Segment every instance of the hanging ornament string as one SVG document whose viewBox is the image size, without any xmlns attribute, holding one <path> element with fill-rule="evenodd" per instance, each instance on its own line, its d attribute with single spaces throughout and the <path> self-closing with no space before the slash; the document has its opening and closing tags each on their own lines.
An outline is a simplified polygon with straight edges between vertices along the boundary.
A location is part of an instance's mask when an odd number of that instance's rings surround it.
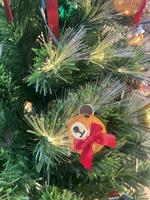
<svg viewBox="0 0 150 200">
<path fill-rule="evenodd" d="M 137 26 L 139 23 L 140 19 L 142 16 L 147 3 L 147 0 L 143 0 L 143 4 L 141 6 L 140 10 L 135 14 L 133 20 L 134 18 L 134 24 Z"/>
<path fill-rule="evenodd" d="M 8 22 L 12 22 L 14 20 L 13 17 L 12 12 L 10 6 L 10 0 L 4 0 L 4 6 L 6 15 Z"/>
<path fill-rule="evenodd" d="M 47 28 L 50 38 L 56 46 L 59 46 L 59 39 L 58 41 L 59 35 L 58 36 L 59 28 L 59 23 L 58 6 L 58 1 L 56 0 L 40 0 L 40 8 L 41 14 L 43 18 L 45 24 Z M 47 11 L 47 17 L 46 19 L 45 10 Z"/>
</svg>

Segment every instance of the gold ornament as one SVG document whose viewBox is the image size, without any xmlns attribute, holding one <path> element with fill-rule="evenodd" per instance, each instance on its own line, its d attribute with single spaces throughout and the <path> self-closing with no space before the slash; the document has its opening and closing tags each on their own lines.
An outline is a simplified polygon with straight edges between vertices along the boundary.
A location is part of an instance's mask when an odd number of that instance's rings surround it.
<svg viewBox="0 0 150 200">
<path fill-rule="evenodd" d="M 142 0 L 114 0 L 114 5 L 117 11 L 121 13 L 122 15 L 129 16 L 134 16 L 140 9 L 143 4 L 144 1 Z"/>
<path fill-rule="evenodd" d="M 142 44 L 144 41 L 144 34 L 143 33 L 139 33 L 139 34 L 134 36 L 129 40 L 128 44 L 131 46 L 135 46 L 136 47 L 142 45 Z"/>
</svg>

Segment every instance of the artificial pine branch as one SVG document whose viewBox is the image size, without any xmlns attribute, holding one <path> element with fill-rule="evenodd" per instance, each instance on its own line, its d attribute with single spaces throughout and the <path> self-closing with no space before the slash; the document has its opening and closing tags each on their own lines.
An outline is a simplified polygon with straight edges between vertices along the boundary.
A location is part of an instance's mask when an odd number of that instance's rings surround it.
<svg viewBox="0 0 150 200">
<path fill-rule="evenodd" d="M 34 50 L 37 55 L 32 73 L 27 77 L 28 85 L 32 85 L 32 84 L 36 85 L 36 91 L 40 91 L 40 93 L 44 93 L 45 96 L 49 90 L 50 93 L 51 91 L 52 84 L 56 84 L 59 82 L 65 82 L 69 83 L 70 77 L 72 73 L 72 71 L 76 70 L 77 71 L 79 70 L 76 65 L 76 62 L 83 61 L 88 59 L 89 52 L 88 48 L 83 40 L 86 34 L 86 30 L 82 27 L 81 26 L 79 30 L 67 29 L 63 36 L 61 37 L 60 42 L 58 48 L 57 48 L 50 42 L 47 44 L 42 37 L 41 45 L 43 46 L 41 50 Z"/>
<path fill-rule="evenodd" d="M 98 28 L 98 26 L 102 24 L 102 22 L 111 20 L 116 18 L 119 17 L 115 14 L 114 9 L 112 5 L 112 2 L 108 0 L 107 2 L 103 1 L 97 0 L 99 1 L 93 0 L 95 1 L 88 0 L 78 1 L 80 0 L 75 0 L 75 1 L 81 10 L 80 12 L 84 13 L 83 14 L 81 18 L 81 22 L 80 23 L 85 26 L 89 28 Z"/>
<path fill-rule="evenodd" d="M 61 200 L 59 199 L 66 200 L 83 200 L 83 199 L 79 194 L 78 196 L 74 193 L 68 190 L 66 190 L 60 191 L 57 187 L 53 186 L 49 187 L 45 187 L 43 191 L 42 192 L 40 199 L 41 200 L 49 200 L 47 199 L 56 200 Z"/>
<path fill-rule="evenodd" d="M 26 114 L 26 119 L 30 125 L 33 129 L 33 131 L 27 131 L 35 134 L 39 137 L 39 141 L 36 146 L 35 151 L 35 157 L 37 164 L 36 168 L 39 173 L 45 164 L 46 165 L 48 170 L 53 166 L 57 165 L 57 163 L 64 162 L 68 159 L 69 151 L 69 141 L 65 132 L 65 127 L 62 126 L 62 121 L 59 117 L 58 115 L 42 115 L 38 116 L 27 116 Z"/>
</svg>

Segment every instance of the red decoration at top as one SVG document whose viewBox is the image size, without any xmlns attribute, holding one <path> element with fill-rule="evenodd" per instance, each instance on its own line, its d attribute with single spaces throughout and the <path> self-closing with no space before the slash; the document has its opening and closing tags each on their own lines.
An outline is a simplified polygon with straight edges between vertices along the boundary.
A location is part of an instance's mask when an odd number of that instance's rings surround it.
<svg viewBox="0 0 150 200">
<path fill-rule="evenodd" d="M 58 0 L 46 0 L 47 17 L 48 25 L 51 30 L 57 39 L 59 38 L 59 20 L 58 5 Z"/>
<path fill-rule="evenodd" d="M 13 21 L 13 17 L 10 6 L 10 1 L 8 0 L 4 0 L 4 3 L 5 11 L 8 22 L 12 22 Z"/>
<path fill-rule="evenodd" d="M 134 16 L 134 24 L 137 25 L 139 24 L 140 19 L 142 16 L 147 3 L 147 0 L 143 0 L 143 3 L 140 9 Z"/>
</svg>

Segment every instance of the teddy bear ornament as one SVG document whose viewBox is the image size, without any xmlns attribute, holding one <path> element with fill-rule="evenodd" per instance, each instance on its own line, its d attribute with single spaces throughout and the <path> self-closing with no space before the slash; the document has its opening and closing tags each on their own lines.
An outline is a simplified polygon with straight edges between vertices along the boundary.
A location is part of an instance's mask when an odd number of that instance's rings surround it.
<svg viewBox="0 0 150 200">
<path fill-rule="evenodd" d="M 81 107 L 78 114 L 70 119 L 67 125 L 67 131 L 69 135 L 71 143 L 71 148 L 72 152 L 76 152 L 76 153 L 80 154 L 80 162 L 84 167 L 85 168 L 90 171 L 92 169 L 92 165 L 93 159 L 94 154 L 102 150 L 104 146 L 106 146 L 114 148 L 116 147 L 116 139 L 114 135 L 110 134 L 107 133 L 106 128 L 103 122 L 98 118 L 94 115 L 94 111 L 92 106 L 87 104 Z"/>
</svg>

